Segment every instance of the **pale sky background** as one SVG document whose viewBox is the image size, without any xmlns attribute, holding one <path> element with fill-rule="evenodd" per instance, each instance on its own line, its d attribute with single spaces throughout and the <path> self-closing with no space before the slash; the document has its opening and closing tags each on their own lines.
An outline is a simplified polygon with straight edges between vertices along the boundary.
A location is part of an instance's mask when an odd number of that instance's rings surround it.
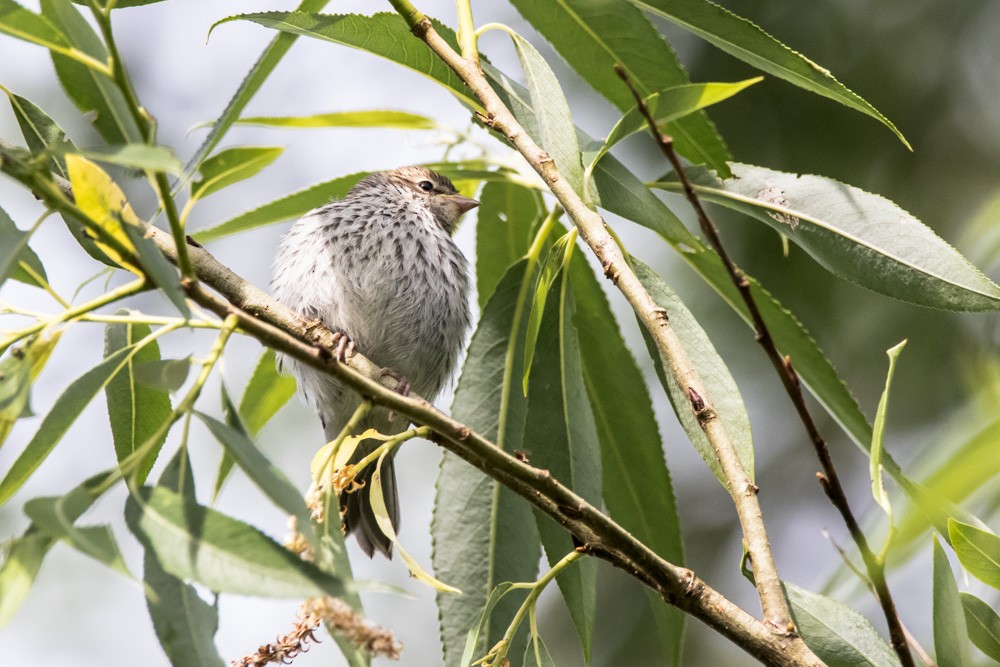
<svg viewBox="0 0 1000 667">
<path fill-rule="evenodd" d="M 190 128 L 217 115 L 274 32 L 250 23 L 226 23 L 204 42 L 209 25 L 232 13 L 294 8 L 294 2 L 174 1 L 115 12 L 116 35 L 144 103 L 159 120 L 159 138 L 186 162 L 206 133 Z M 141 588 L 61 544 L 52 550 L 26 603 L 0 637 L 4 664 L 52 667 L 71 665 L 167 665 L 147 614 Z M 774 457 L 794 467 L 795 476 L 772 478 L 760 471 L 764 508 L 782 577 L 817 591 L 837 566 L 839 558 L 819 531 L 827 526 L 842 544 L 847 540 L 841 523 L 815 486 L 812 456 L 803 446 L 789 453 L 786 443 L 800 440 L 800 429 L 773 382 L 767 391 L 755 391 L 754 378 L 770 371 L 746 329 L 709 330 L 743 390 L 756 435 L 758 471 L 766 470 Z M 249 115 L 294 115 L 380 108 L 420 112 L 459 129 L 469 127 L 468 113 L 440 87 L 407 70 L 367 54 L 301 37 L 245 113 Z M 331 130 L 287 131 L 236 127 L 223 145 L 286 145 L 286 153 L 260 175 L 199 203 L 190 226 L 196 230 L 317 182 L 345 174 L 440 159 L 442 151 L 434 133 L 385 130 Z M 690 566 L 753 614 L 758 610 L 754 589 L 739 576 L 740 542 L 732 527 L 731 504 L 687 442 L 644 358 L 686 531 L 696 526 L 700 541 L 686 544 Z M 32 479 L 0 512 L 0 540 L 19 534 L 28 523 L 20 509 L 29 498 L 61 493 L 114 462 L 103 394 L 91 405 Z M 411 592 L 412 600 L 376 594 L 365 597 L 367 616 L 392 628 L 406 647 L 402 664 L 435 664 L 440 651 L 433 592 L 408 578 L 401 560 L 367 559 L 351 544 L 356 577 L 387 580 Z M 58 88 L 48 57 L 41 49 L 0 35 L 0 83 L 47 110 L 79 146 L 97 144 L 97 137 Z M 403 508 L 402 544 L 423 564 L 430 565 L 429 521 L 440 452 L 428 442 L 414 442 L 405 447 L 398 460 Z M 217 644 L 226 660 L 239 657 L 289 628 L 298 602 L 222 596 Z M 305 489 L 312 452 L 323 442 L 318 421 L 296 398 L 263 431 L 258 442 L 288 476 Z M 629 579 L 602 564 L 602 589 L 593 665 L 611 665 L 646 609 Z M 33 392 L 32 408 L 43 415 L 63 388 L 99 360 L 103 334 L 101 325 L 77 324 L 66 333 Z M 58 291 L 66 296 L 99 268 L 75 244 L 55 216 L 44 224 L 32 241 Z M 693 298 L 692 309 L 731 324 L 720 305 L 653 235 L 631 224 L 616 225 L 628 245 L 667 275 L 680 294 Z M 212 243 L 208 249 L 253 284 L 266 287 L 277 241 L 289 222 Z M 285 518 L 237 471 L 223 494 L 218 508 L 250 522 L 280 540 L 285 533 Z M 566 88 L 576 123 L 595 136 L 604 136 L 618 116 L 555 57 L 549 59 Z M 542 631 L 561 664 L 575 664 L 578 654 L 568 617 L 559 598 L 546 594 L 541 607 Z M 111 522 L 131 570 L 141 576 L 141 550 L 120 519 L 124 491 L 108 494 L 84 519 L 85 523 Z M 228 388 L 238 397 L 262 348 L 253 340 L 237 336 L 228 348 L 223 370 Z M 919 559 L 893 577 L 901 608 L 926 604 L 931 586 Z M 221 447 L 195 422 L 191 449 L 205 502 Z M 31 195 L 2 177 L 0 203 L 22 229 L 30 225 L 40 210 Z M 476 22 L 503 21 L 529 37 L 547 56 L 553 53 L 505 2 L 476 3 Z M 868 506 L 865 470 L 827 420 L 825 428 L 837 445 L 852 495 Z M 204 356 L 213 333 L 175 333 L 161 343 L 165 357 Z M 508 37 L 493 31 L 480 46 L 505 72 L 519 72 Z M 37 418 L 20 421 L 0 453 L 0 470 L 6 470 L 39 424 Z M 52 311 L 56 306 L 45 295 L 9 281 L 0 299 Z M 621 153 L 646 176 L 662 171 L 656 153 L 634 140 Z M 710 654 L 703 664 L 750 664 L 750 659 L 725 641 L 712 636 Z M 342 665 L 333 642 L 325 638 L 295 665 Z M 454 26 L 454 3 L 444 0 L 420 1 L 421 10 Z M 645 351 L 632 319 L 616 298 L 615 305 L 632 349 L 642 359 Z M 389 11 L 388 2 L 330 2 L 328 12 Z M 899 458 L 910 458 L 927 433 L 897 423 L 897 437 L 909 447 Z M 456 238 L 470 260 L 474 260 L 474 215 L 467 217 Z M 0 137 L 17 142 L 21 136 L 7 105 L 0 105 Z M 157 295 L 134 300 L 131 306 L 152 313 L 170 313 L 170 306 Z M 139 214 L 150 214 L 152 198 L 141 183 L 129 190 Z M 685 36 L 674 43 L 686 61 L 696 58 L 703 46 Z M 998 90 L 976 82 L 982 69 L 969 68 L 969 98 Z M 201 408 L 219 415 L 216 379 L 205 390 Z M 922 613 L 906 620 L 921 637 L 929 638 L 929 619 Z M 872 351 L 873 373 L 879 383 L 884 371 L 881 350 Z M 861 594 L 848 600 L 872 618 L 873 604 Z M 862 406 L 871 416 L 878 395 L 866 389 Z M 100 283 L 88 285 L 80 300 L 100 294 Z M 691 644 L 706 635 L 690 620 Z M 164 451 L 171 455 L 180 430 L 176 428 Z M 985 36 L 968 48 L 989 49 Z M 1000 131 L 983 120 L 986 136 Z M 17 321 L 5 315 L 3 329 Z"/>
</svg>

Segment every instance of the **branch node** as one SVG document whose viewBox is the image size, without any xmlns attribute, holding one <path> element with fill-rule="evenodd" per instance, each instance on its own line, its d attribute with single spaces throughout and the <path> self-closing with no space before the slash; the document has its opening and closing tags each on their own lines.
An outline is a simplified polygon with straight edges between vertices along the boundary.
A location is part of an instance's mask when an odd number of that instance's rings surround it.
<svg viewBox="0 0 1000 667">
<path fill-rule="evenodd" d="M 620 272 L 612 260 L 609 260 L 602 262 L 602 266 L 605 277 L 612 281 L 613 284 L 617 285 L 620 277 Z"/>
<path fill-rule="evenodd" d="M 543 176 L 547 182 L 552 183 L 556 182 L 559 178 L 559 173 L 554 160 L 548 153 L 543 151 L 539 155 L 539 161 L 543 172 Z"/>
<path fill-rule="evenodd" d="M 651 314 L 654 319 L 659 321 L 661 325 L 667 325 L 669 322 L 669 316 L 665 308 L 659 307 L 655 307 L 651 312 Z"/>
</svg>

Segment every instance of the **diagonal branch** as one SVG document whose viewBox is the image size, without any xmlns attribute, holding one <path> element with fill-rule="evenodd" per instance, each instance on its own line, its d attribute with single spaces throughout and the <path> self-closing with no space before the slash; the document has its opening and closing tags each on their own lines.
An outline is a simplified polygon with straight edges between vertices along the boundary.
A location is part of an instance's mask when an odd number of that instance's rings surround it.
<svg viewBox="0 0 1000 667">
<path fill-rule="evenodd" d="M 433 440 L 527 500 L 571 532 L 587 553 L 601 558 L 633 576 L 662 596 L 666 602 L 697 618 L 764 663 L 791 667 L 798 665 L 822 665 L 798 637 L 775 632 L 702 581 L 692 571 L 664 560 L 598 509 L 553 478 L 546 470 L 539 469 L 519 460 L 414 394 L 404 397 L 395 391 L 396 380 L 381 375 L 381 368 L 363 356 L 355 353 L 345 362 L 338 362 L 331 351 L 337 346 L 333 331 L 309 322 L 227 268 L 203 248 L 190 241 L 187 252 L 198 281 L 182 281 L 188 297 L 223 318 L 234 316 L 239 329 L 266 345 L 338 378 L 363 396 L 435 431 Z M 59 195 L 27 180 L 10 144 L 0 140 L 0 166 L 5 173 L 19 173 L 23 182 L 48 205 L 61 210 L 73 210 L 71 184 L 56 175 L 50 175 Z M 179 254 L 169 233 L 143 222 L 144 230 L 168 259 L 176 263 Z M 205 288 L 209 285 L 218 295 Z"/>
<path fill-rule="evenodd" d="M 478 116 L 483 123 L 506 138 L 544 180 L 601 263 L 607 275 L 623 294 L 653 339 L 666 367 L 681 387 L 685 388 L 692 410 L 717 455 L 739 518 L 747 547 L 752 559 L 756 585 L 766 624 L 777 634 L 794 634 L 794 627 L 770 547 L 757 495 L 758 490 L 743 467 L 732 442 L 711 402 L 711 398 L 682 345 L 669 323 L 667 313 L 655 303 L 627 262 L 622 250 L 608 230 L 600 214 L 589 208 L 559 172 L 553 160 L 528 134 L 493 89 L 478 64 L 457 53 L 437 32 L 429 19 L 413 7 L 409 0 L 389 0 L 397 12 L 405 18 L 413 33 L 456 73 L 476 96 L 486 112 Z"/>
<path fill-rule="evenodd" d="M 907 645 L 906 635 L 887 584 L 884 564 L 872 551 L 865 535 L 851 509 L 849 502 L 841 484 L 828 447 L 806 404 L 800 381 L 788 356 L 783 357 L 778 350 L 751 292 L 750 284 L 741 270 L 731 259 L 723 245 L 717 228 L 705 210 L 687 175 L 673 146 L 673 138 L 662 133 L 649 109 L 623 69 L 616 64 L 615 71 L 630 90 L 661 151 L 672 166 L 680 181 L 685 195 L 695 211 L 702 231 L 720 257 L 750 314 L 757 340 L 765 350 L 797 412 L 824 470 L 816 475 L 830 501 L 840 513 L 862 557 L 867 573 L 883 611 L 889 628 L 892 646 L 904 667 L 915 667 Z"/>
</svg>

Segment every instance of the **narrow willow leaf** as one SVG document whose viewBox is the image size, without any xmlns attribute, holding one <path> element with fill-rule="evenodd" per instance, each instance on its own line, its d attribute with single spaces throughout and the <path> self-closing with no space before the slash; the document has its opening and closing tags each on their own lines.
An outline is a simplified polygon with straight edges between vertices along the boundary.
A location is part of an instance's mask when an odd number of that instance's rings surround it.
<svg viewBox="0 0 1000 667">
<path fill-rule="evenodd" d="M 111 78 L 67 56 L 53 53 L 52 58 L 59 81 L 70 98 L 81 112 L 87 115 L 102 138 L 109 144 L 143 143 L 143 139 L 131 115 L 123 94 Z M 73 5 L 65 0 L 41 0 L 40 5 L 43 16 L 62 31 L 70 46 L 100 63 L 107 63 L 108 55 L 105 46 L 86 20 Z"/>
<path fill-rule="evenodd" d="M 93 161 L 137 169 L 179 175 L 184 169 L 172 150 L 165 146 L 156 146 L 144 144 L 125 144 L 83 149 L 72 148 L 71 152 L 76 152 Z"/>
<path fill-rule="evenodd" d="M 64 49 L 68 47 L 68 41 L 58 28 L 43 16 L 30 11 L 12 0 L 0 0 L 0 32 L 47 48 Z"/>
<path fill-rule="evenodd" d="M 461 590 L 439 580 L 428 573 L 403 547 L 400 543 L 394 529 L 386 506 L 381 479 L 381 466 L 386 454 L 383 454 L 379 459 L 371 479 L 371 489 L 370 496 L 373 514 L 377 524 L 385 536 L 389 538 L 408 569 L 411 577 L 441 593 L 462 594 Z"/>
<path fill-rule="evenodd" d="M 66 496 L 37 498 L 25 503 L 24 513 L 32 520 L 32 524 L 49 537 L 63 540 L 73 548 L 131 579 L 133 578 L 125 563 L 109 524 L 80 527 L 73 525 L 76 517 L 66 511 L 66 506 L 77 504 Z M 88 491 L 77 489 L 77 493 L 86 494 Z"/>
<path fill-rule="evenodd" d="M 555 162 L 560 174 L 579 195 L 584 193 L 583 183 L 584 175 L 576 133 L 569 106 L 556 77 L 541 54 L 525 39 L 513 31 L 509 31 L 514 43 L 524 76 L 532 107 L 535 113 L 538 132 L 537 141 Z"/>
<path fill-rule="evenodd" d="M 556 49 L 585 81 L 623 112 L 635 105 L 631 93 L 614 72 L 613 65 L 619 65 L 627 72 L 631 81 L 643 95 L 666 88 L 690 83 L 687 74 L 675 53 L 640 10 L 625 0 L 562 0 L 558 2 L 537 2 L 533 0 L 513 0 L 512 4 Z M 699 112 L 668 124 L 665 129 L 674 139 L 677 150 L 691 161 L 706 165 L 722 174 L 728 174 L 729 153 L 722 139 L 704 113 Z"/>
<path fill-rule="evenodd" d="M 0 87 L 8 96 L 12 109 L 29 149 L 34 154 L 50 151 L 49 167 L 65 179 L 69 177 L 62 154 L 76 151 L 76 147 L 68 139 L 63 131 L 45 112 L 30 101 L 13 93 L 2 86 Z"/>
<path fill-rule="evenodd" d="M 214 644 L 214 636 L 218 628 L 218 606 L 207 604 L 192 586 L 163 570 L 153 552 L 146 552 L 144 559 L 144 583 L 148 588 L 146 598 L 147 606 L 157 636 L 163 649 L 174 667 L 220 667 L 225 664 Z M 187 502 L 196 504 L 193 473 L 186 447 L 181 447 L 166 467 L 160 478 L 159 485 L 179 494 Z"/>
<path fill-rule="evenodd" d="M 532 297 L 524 346 L 524 362 L 522 376 L 522 391 L 527 397 L 530 372 L 540 328 L 548 297 L 549 292 L 556 278 L 566 267 L 572 255 L 577 235 L 575 229 L 568 232 L 558 239 L 550 248 L 541 270 L 536 279 Z"/>
<path fill-rule="evenodd" d="M 195 412 L 240 467 L 262 492 L 281 510 L 297 519 L 299 531 L 303 533 L 311 543 L 316 544 L 316 539 L 312 518 L 301 493 L 275 465 L 256 447 L 245 433 L 203 413 Z"/>
<path fill-rule="evenodd" d="M 833 599 L 808 591 L 788 582 L 782 582 L 795 624 L 809 648 L 829 667 L 854 667 L 858 665 L 870 665 L 874 667 L 894 667 L 900 664 L 896 654 L 864 616 L 847 606 Z"/>
<path fill-rule="evenodd" d="M 264 426 L 287 402 L 295 394 L 296 384 L 294 377 L 278 373 L 273 350 L 267 349 L 262 355 L 255 368 L 247 385 L 239 406 L 239 413 L 251 436 L 256 436 Z"/>
<path fill-rule="evenodd" d="M 147 387 L 172 393 L 177 391 L 185 382 L 191 369 L 191 356 L 179 359 L 168 359 L 145 361 L 136 365 L 134 369 L 135 381 Z"/>
<path fill-rule="evenodd" d="M 888 407 L 888 403 L 896 362 L 907 341 L 905 340 L 887 351 L 889 359 L 889 367 L 886 379 L 885 388 L 880 399 L 875 419 L 872 443 L 870 450 L 870 475 L 873 497 L 875 501 L 887 515 L 891 525 L 893 513 L 890 501 L 884 484 L 883 471 L 884 434 Z"/>
<path fill-rule="evenodd" d="M 965 615 L 969 638 L 982 652 L 995 661 L 1000 662 L 1000 615 L 984 601 L 969 593 L 961 592 L 960 597 Z"/>
<path fill-rule="evenodd" d="M 144 562 L 144 582 L 150 593 L 146 597 L 147 606 L 159 642 L 174 667 L 223 667 L 227 664 L 219 653 L 214 643 L 214 637 L 218 627 L 218 615 L 216 607 L 205 602 L 193 587 L 165 571 L 152 553 L 147 553 Z"/>
<path fill-rule="evenodd" d="M 967 629 L 964 612 L 956 583 L 947 556 L 935 536 L 933 550 L 933 604 L 932 608 L 934 644 L 937 663 L 940 667 L 965 667 L 972 664 L 967 639 Z"/>
<path fill-rule="evenodd" d="M 696 111 L 728 99 L 750 86 L 763 80 L 763 76 L 734 83 L 719 83 L 689 84 L 668 88 L 645 97 L 644 102 L 660 129 L 669 123 L 684 117 Z M 612 147 L 629 136 L 648 129 L 648 124 L 644 115 L 637 106 L 633 106 L 615 124 L 594 158 L 589 160 L 589 172 Z"/>
<path fill-rule="evenodd" d="M 123 224 L 122 228 L 126 236 L 134 247 L 137 255 L 138 261 L 145 275 L 171 302 L 185 319 L 191 319 L 191 312 L 187 302 L 186 293 L 181 285 L 180 276 L 175 266 L 170 263 L 152 240 L 148 233 L 138 226 L 130 224 Z"/>
<path fill-rule="evenodd" d="M 193 236 L 199 243 L 206 243 L 230 235 L 281 221 L 300 217 L 309 211 L 329 203 L 333 199 L 343 198 L 355 184 L 369 173 L 359 172 L 314 185 L 253 209 L 209 228 L 195 232 Z"/>
<path fill-rule="evenodd" d="M 47 280 L 47 275 L 41 261 L 28 244 L 31 236 L 31 231 L 27 232 L 20 230 L 6 212 L 0 206 L 0 286 L 10 278 L 33 285 L 37 283 L 20 264 L 23 262 L 42 278 Z"/>
<path fill-rule="evenodd" d="M 532 465 L 550 471 L 554 477 L 591 503 L 599 504 L 601 496 L 601 457 L 596 427 L 585 387 L 580 351 L 573 319 L 575 301 L 566 270 L 563 275 L 559 298 L 550 300 L 543 316 L 529 388 L 524 441 Z M 557 581 L 581 640 L 585 662 L 590 663 L 592 636 L 596 613 L 596 562 L 592 559 L 585 559 L 558 576 Z M 535 510 L 537 524 L 548 561 L 553 566 L 575 547 L 572 537 L 549 517 Z"/>
<path fill-rule="evenodd" d="M 772 74 L 808 91 L 831 99 L 878 120 L 890 129 L 908 149 L 912 147 L 895 125 L 869 103 L 835 79 L 829 71 L 778 41 L 751 22 L 708 0 L 630 0 L 636 6 L 662 17 L 700 37 L 714 46 L 762 71 Z"/>
<path fill-rule="evenodd" d="M 369 16 L 353 15 L 325 15 L 299 11 L 295 12 L 270 12 L 236 15 L 218 21 L 212 26 L 213 30 L 223 23 L 239 20 L 250 21 L 266 27 L 297 35 L 310 37 L 367 51 L 398 63 L 423 75 L 442 83 L 472 109 L 482 109 L 475 97 L 453 71 L 430 50 L 417 43 L 404 19 L 396 13 L 379 13 Z M 435 28 L 457 50 L 457 44 L 453 32 L 432 19 Z"/>
<path fill-rule="evenodd" d="M 0 446 L 4 442 L 18 419 L 32 414 L 30 408 L 30 396 L 31 386 L 43 369 L 61 335 L 59 329 L 49 333 L 42 333 L 35 336 L 23 346 L 15 349 L 0 362 Z"/>
<path fill-rule="evenodd" d="M 209 133 L 186 166 L 187 175 L 195 173 L 203 161 L 215 148 L 228 131 L 250 101 L 255 95 L 297 39 L 297 35 L 281 33 L 275 36 L 243 79 L 222 113 L 214 123 Z M 303 0 L 296 10 L 304 12 L 314 12 L 322 10 L 329 0 Z"/>
<path fill-rule="evenodd" d="M 432 565 L 437 576 L 464 591 L 462 596 L 438 595 L 441 639 L 446 667 L 464 666 L 462 658 L 470 626 L 482 615 L 491 591 L 503 581 L 533 581 L 537 576 L 539 560 L 539 538 L 528 504 L 455 455 L 446 452 L 440 468 L 431 534 L 433 540 Z M 523 354 L 523 338 L 526 321 L 526 262 L 519 262 L 508 270 L 484 308 L 457 385 L 451 412 L 454 417 L 510 452 L 522 448 L 526 402 L 513 379 Z M 475 652 L 491 648 L 503 635 L 519 605 L 517 601 L 506 597 L 492 610 Z"/>
<path fill-rule="evenodd" d="M 72 382 L 56 401 L 25 448 L 10 467 L 0 484 L 0 505 L 4 504 L 25 482 L 52 451 L 86 406 L 118 370 L 122 368 L 137 348 L 133 347 L 119 350 Z"/>
<path fill-rule="evenodd" d="M 21 537 L 16 538 L 7 544 L 3 561 L 0 565 L 0 631 L 5 627 L 26 597 L 49 550 L 55 542 L 54 538 L 44 533 L 35 525 L 31 525 Z M 108 487 L 107 479 L 117 471 L 107 471 L 93 476 L 67 494 L 67 501 L 62 508 L 65 517 L 71 523 L 81 516 Z M 87 493 L 78 493 L 82 489 Z"/>
<path fill-rule="evenodd" d="M 238 411 L 228 399 L 228 393 L 224 391 L 223 407 L 227 423 L 234 428 L 237 422 L 243 425 L 248 435 L 252 438 L 257 436 L 263 427 L 287 402 L 294 395 L 296 388 L 295 379 L 291 376 L 279 374 L 275 362 L 275 352 L 267 348 L 255 367 L 241 400 Z M 214 488 L 213 497 L 217 497 L 232 468 L 234 462 L 227 450 L 221 461 Z"/>
<path fill-rule="evenodd" d="M 992 533 L 969 524 L 949 518 L 948 525 L 948 537 L 963 567 L 971 574 L 985 583 L 1000 590 L 1000 537 Z"/>
<path fill-rule="evenodd" d="M 131 496 L 127 502 L 125 516 L 130 529 L 149 552 L 153 553 L 165 571 L 179 578 L 199 582 L 215 592 L 282 598 L 302 598 L 326 595 L 341 596 L 346 592 L 340 580 L 322 572 L 250 525 L 209 508 L 186 501 L 180 495 L 163 487 L 143 487 Z"/>
<path fill-rule="evenodd" d="M 192 199 L 201 199 L 237 182 L 254 176 L 276 159 L 284 150 L 279 147 L 236 147 L 221 151 L 205 160 L 198 169 L 201 178 L 192 183 Z"/>
<path fill-rule="evenodd" d="M 891 201 L 825 177 L 780 172 L 756 166 L 733 164 L 734 178 L 721 182 L 703 173 L 696 191 L 705 199 L 731 208 L 768 224 L 802 247 L 823 266 L 836 275 L 879 293 L 919 305 L 952 310 L 1000 310 L 1000 288 L 925 225 Z M 680 187 L 669 181 L 661 184 L 672 191 Z"/>
<path fill-rule="evenodd" d="M 79 155 L 66 155 L 66 162 L 77 206 L 95 223 L 120 244 L 123 249 L 131 255 L 135 255 L 135 247 L 123 228 L 126 225 L 138 227 L 138 219 L 123 193 L 110 177 L 94 163 Z M 133 264 L 130 257 L 123 256 L 118 250 L 99 239 L 95 239 L 95 245 L 117 264 L 139 275 L 143 275 L 143 271 Z"/>
<path fill-rule="evenodd" d="M 137 376 L 137 366 L 161 361 L 158 343 L 154 340 L 129 356 L 121 370 L 106 384 L 105 391 L 116 457 L 120 463 L 136 452 L 149 438 L 153 437 L 170 416 L 172 408 L 170 399 L 166 391 L 140 383 Z M 115 357 L 151 334 L 150 328 L 147 324 L 113 323 L 106 325 L 104 353 L 106 359 Z M 144 482 L 158 455 L 167 434 L 162 433 L 136 472 L 140 484 Z M 128 316 L 132 312 L 122 308 L 116 314 Z"/>
<path fill-rule="evenodd" d="M 435 120 L 423 115 L 408 112 L 391 110 L 366 110 L 364 111 L 338 112 L 306 116 L 280 117 L 244 117 L 239 119 L 236 124 L 286 128 L 331 128 L 335 127 L 364 128 L 384 128 L 410 130 L 434 130 L 443 128 Z"/>
<path fill-rule="evenodd" d="M 4 559 L 0 566 L 0 631 L 7 625 L 28 594 L 41 567 L 44 558 L 56 540 L 32 527 L 22 536 L 12 540 L 5 545 Z"/>
<path fill-rule="evenodd" d="M 639 279 L 658 306 L 665 309 L 671 326 L 687 352 L 695 370 L 702 379 L 708 392 L 707 400 L 711 401 L 748 475 L 754 478 L 754 452 L 749 420 L 740 392 L 726 365 L 697 321 L 680 299 L 653 270 L 633 257 L 634 268 Z M 699 454 L 722 484 L 726 487 L 726 480 L 714 451 L 691 408 L 686 387 L 679 386 L 674 378 L 666 373 L 664 362 L 644 329 L 644 335 L 659 376 L 669 396 L 676 415 Z"/>
<path fill-rule="evenodd" d="M 532 634 L 525 648 L 523 664 L 526 667 L 533 665 L 536 667 L 556 667 L 556 664 L 539 634 Z"/>
<path fill-rule="evenodd" d="M 504 582 L 499 584 L 491 591 L 480 616 L 480 622 L 472 627 L 469 631 L 463 654 L 459 664 L 464 665 L 469 665 L 475 658 L 475 651 L 479 643 L 480 636 L 485 632 L 490 616 L 497 603 L 508 593 L 512 590 L 513 583 L 509 582 Z"/>
<path fill-rule="evenodd" d="M 573 321 L 578 333 L 584 379 L 601 447 L 604 501 L 612 517 L 631 534 L 669 562 L 680 565 L 684 562 L 680 525 L 669 472 L 664 460 L 663 447 L 651 400 L 642 374 L 624 341 L 601 287 L 583 256 L 575 254 L 570 267 L 576 306 Z M 685 615 L 675 607 L 665 604 L 661 596 L 648 590 L 650 610 L 655 619 L 664 650 L 664 664 L 679 665 L 680 661 Z"/>
<path fill-rule="evenodd" d="M 922 480 L 922 485 L 929 502 L 911 502 L 897 524 L 894 553 L 919 545 L 919 539 L 935 522 L 942 532 L 947 532 L 947 515 L 934 522 L 933 518 L 941 514 L 940 510 L 950 505 L 958 505 L 1000 474 L 1000 461 L 994 454 L 1000 450 L 1000 418 L 987 424 L 955 436 L 945 434 L 929 444 L 925 451 L 945 451 L 951 453 L 939 466 Z"/>
<path fill-rule="evenodd" d="M 546 213 L 540 192 L 516 184 L 500 182 L 486 184 L 482 189 L 477 219 L 476 252 L 476 282 L 480 310 L 482 310 L 508 268 L 524 256 L 529 249 L 534 231 Z"/>
</svg>

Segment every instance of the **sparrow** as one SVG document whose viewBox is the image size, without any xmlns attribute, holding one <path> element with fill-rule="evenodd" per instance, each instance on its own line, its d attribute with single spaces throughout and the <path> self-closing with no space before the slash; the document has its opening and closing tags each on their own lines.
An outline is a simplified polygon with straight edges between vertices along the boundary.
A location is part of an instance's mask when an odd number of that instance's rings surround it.
<svg viewBox="0 0 1000 667">
<path fill-rule="evenodd" d="M 307 318 L 343 335 L 340 351 L 356 349 L 399 380 L 398 392 L 415 392 L 432 402 L 455 372 L 470 323 L 470 266 L 452 237 L 462 215 L 480 204 L 477 200 L 461 196 L 449 179 L 424 167 L 409 166 L 370 174 L 353 187 L 344 198 L 311 211 L 297 221 L 281 241 L 273 268 L 272 291 L 277 300 Z M 288 357 L 279 357 L 279 367 L 295 377 L 303 397 L 318 412 L 328 442 L 337 437 L 363 399 L 340 381 Z M 374 464 L 358 474 L 359 489 L 341 494 L 340 505 L 345 534 L 354 535 L 361 549 L 371 558 L 376 550 L 391 559 L 392 543 L 377 524 L 369 496 Z M 354 434 L 373 428 L 388 436 L 408 428 L 408 420 L 378 406 L 367 412 Z M 380 468 L 384 498 L 392 526 L 399 527 L 399 504 L 392 457 L 387 457 Z M 362 442 L 350 460 L 355 463 L 380 444 L 370 441 Z"/>
</svg>

